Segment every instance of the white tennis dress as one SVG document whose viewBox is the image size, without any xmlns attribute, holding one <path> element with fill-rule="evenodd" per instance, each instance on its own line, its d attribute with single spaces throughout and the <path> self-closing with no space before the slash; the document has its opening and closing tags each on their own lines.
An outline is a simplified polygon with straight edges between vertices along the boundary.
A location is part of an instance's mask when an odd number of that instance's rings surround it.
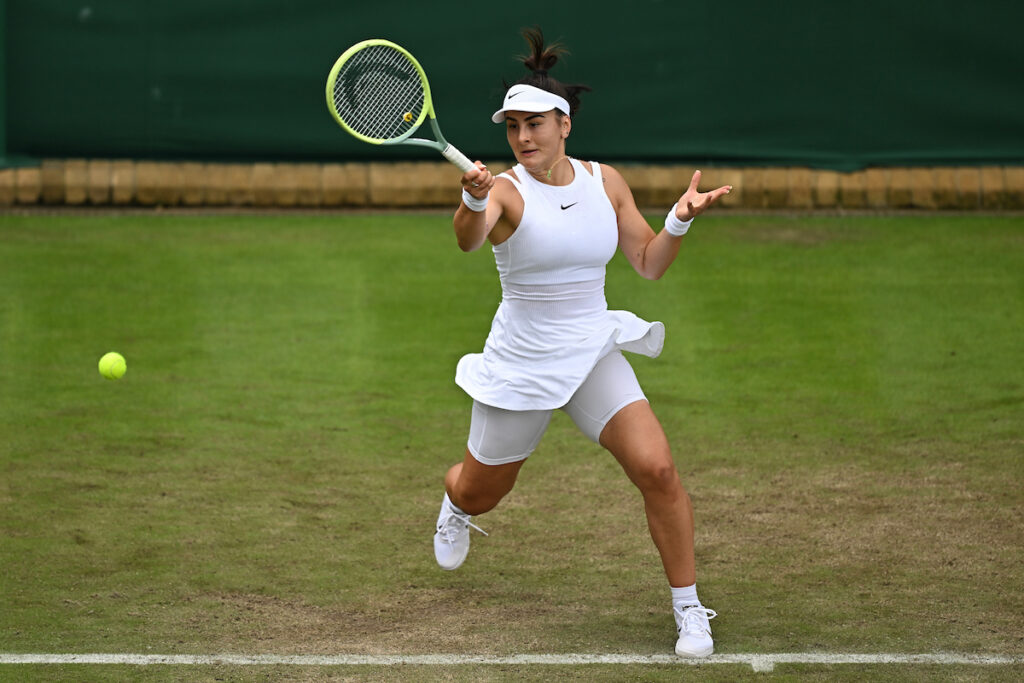
<svg viewBox="0 0 1024 683">
<path fill-rule="evenodd" d="M 628 311 L 608 310 L 604 292 L 606 266 L 618 247 L 616 214 L 606 194 L 599 164 L 591 162 L 592 174 L 578 161 L 570 158 L 576 177 L 568 186 L 549 186 L 534 179 L 520 164 L 514 168 L 518 181 L 506 173 L 499 175 L 511 181 L 524 199 L 524 212 L 519 226 L 505 242 L 492 246 L 503 293 L 482 353 L 463 356 L 457 366 L 456 383 L 478 402 L 509 410 L 546 410 L 564 407 L 600 359 L 616 348 L 656 358 L 661 352 L 665 335 L 663 323 L 645 321 Z"/>
</svg>

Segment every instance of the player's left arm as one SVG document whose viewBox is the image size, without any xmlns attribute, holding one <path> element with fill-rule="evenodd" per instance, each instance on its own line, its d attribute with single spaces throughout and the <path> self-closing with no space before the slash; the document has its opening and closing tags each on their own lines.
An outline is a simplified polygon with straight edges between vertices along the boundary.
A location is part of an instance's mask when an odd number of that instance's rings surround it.
<svg viewBox="0 0 1024 683">
<path fill-rule="evenodd" d="M 667 270 L 676 257 L 682 241 L 682 235 L 674 235 L 667 228 L 655 233 L 641 214 L 626 181 L 618 171 L 608 165 L 602 165 L 603 176 L 606 180 L 606 191 L 616 212 L 619 234 L 619 247 L 635 270 L 645 279 L 658 280 Z M 701 171 L 696 171 L 687 190 L 680 198 L 674 209 L 678 223 L 686 224 L 709 207 L 722 196 L 732 190 L 731 186 L 724 186 L 703 194 L 697 190 L 701 175 Z"/>
</svg>

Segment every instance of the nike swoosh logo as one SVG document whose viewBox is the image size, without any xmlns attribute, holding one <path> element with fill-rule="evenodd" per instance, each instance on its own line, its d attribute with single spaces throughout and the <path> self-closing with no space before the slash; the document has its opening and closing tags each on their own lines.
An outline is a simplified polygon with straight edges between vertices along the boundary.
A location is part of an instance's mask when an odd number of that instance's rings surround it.
<svg viewBox="0 0 1024 683">
<path fill-rule="evenodd" d="M 571 206 L 575 206 L 578 202 L 574 202 L 574 203 L 567 205 L 562 205 L 559 207 L 563 210 L 573 207 Z"/>
<path fill-rule="evenodd" d="M 509 94 L 506 99 L 511 99 L 517 96 L 519 95 L 517 94 L 522 94 L 522 91 L 512 94 Z"/>
</svg>

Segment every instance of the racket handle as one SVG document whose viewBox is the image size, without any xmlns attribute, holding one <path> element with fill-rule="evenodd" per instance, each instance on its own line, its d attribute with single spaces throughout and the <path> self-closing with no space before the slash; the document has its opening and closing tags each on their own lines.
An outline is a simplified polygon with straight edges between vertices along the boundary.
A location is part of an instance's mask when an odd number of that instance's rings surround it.
<svg viewBox="0 0 1024 683">
<path fill-rule="evenodd" d="M 455 165 L 465 173 L 476 168 L 475 164 L 456 148 L 449 143 L 442 152 L 442 155 L 449 161 Z"/>
</svg>

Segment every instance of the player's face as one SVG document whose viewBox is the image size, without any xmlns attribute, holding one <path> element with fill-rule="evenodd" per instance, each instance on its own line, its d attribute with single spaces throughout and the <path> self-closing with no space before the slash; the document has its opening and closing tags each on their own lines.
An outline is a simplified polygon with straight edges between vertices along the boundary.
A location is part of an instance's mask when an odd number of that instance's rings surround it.
<svg viewBox="0 0 1024 683">
<path fill-rule="evenodd" d="M 539 113 L 512 111 L 506 112 L 506 129 L 508 142 L 518 162 L 530 170 L 547 170 L 558 160 L 565 155 L 565 141 L 571 127 L 570 119 L 555 110 Z"/>
</svg>

